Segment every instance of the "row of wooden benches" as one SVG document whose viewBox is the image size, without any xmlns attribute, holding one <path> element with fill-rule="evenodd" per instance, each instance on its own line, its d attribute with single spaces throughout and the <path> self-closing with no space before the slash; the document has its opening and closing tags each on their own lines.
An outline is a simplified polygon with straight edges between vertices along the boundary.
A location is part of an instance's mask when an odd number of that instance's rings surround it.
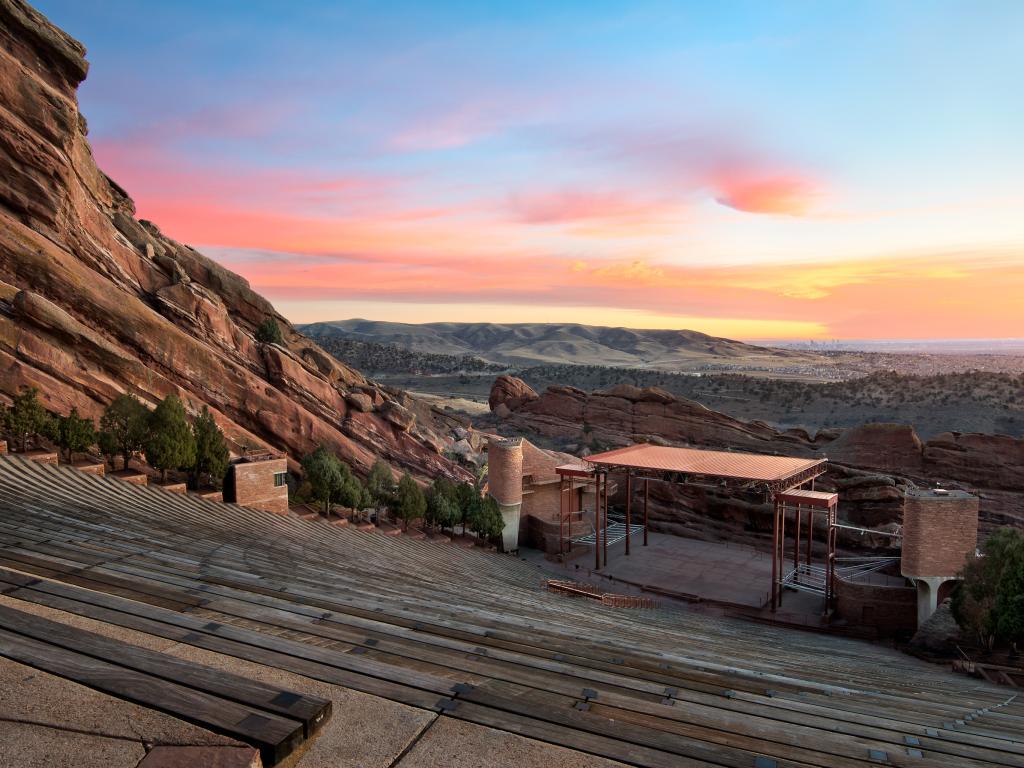
<svg viewBox="0 0 1024 768">
<path fill-rule="evenodd" d="M 0 469 L 0 588 L 10 596 L 341 685 L 442 713 L 640 765 L 752 765 L 758 758 L 781 765 L 865 765 L 884 757 L 892 765 L 1024 765 L 1020 742 L 1021 712 L 1002 691 L 938 673 L 908 659 L 902 669 L 888 651 L 849 641 L 764 628 L 667 608 L 632 616 L 544 593 L 533 567 L 509 558 L 274 516 L 74 475 L 71 470 L 33 467 L 8 459 Z"/>
</svg>

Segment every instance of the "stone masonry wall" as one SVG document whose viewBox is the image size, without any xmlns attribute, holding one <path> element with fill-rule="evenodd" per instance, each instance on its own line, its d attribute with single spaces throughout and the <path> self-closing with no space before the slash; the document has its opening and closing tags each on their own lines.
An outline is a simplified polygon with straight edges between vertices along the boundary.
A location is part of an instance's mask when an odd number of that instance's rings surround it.
<svg viewBox="0 0 1024 768">
<path fill-rule="evenodd" d="M 836 603 L 836 613 L 853 626 L 874 628 L 882 635 L 889 635 L 901 633 L 911 633 L 916 630 L 917 616 L 917 591 L 913 587 L 885 586 L 847 581 L 837 577 L 835 581 Z"/>
<path fill-rule="evenodd" d="M 930 490 L 910 489 L 906 495 L 904 513 L 902 557 L 902 572 L 904 576 L 937 577 L 950 577 L 956 575 L 963 567 L 967 556 L 975 552 L 977 542 L 979 502 L 977 496 L 961 491 L 950 491 L 941 494 Z"/>
<path fill-rule="evenodd" d="M 233 465 L 234 476 L 235 502 L 243 506 L 283 514 L 288 512 L 288 485 L 274 487 L 274 474 L 287 471 L 287 458 L 252 462 L 239 462 Z"/>
</svg>

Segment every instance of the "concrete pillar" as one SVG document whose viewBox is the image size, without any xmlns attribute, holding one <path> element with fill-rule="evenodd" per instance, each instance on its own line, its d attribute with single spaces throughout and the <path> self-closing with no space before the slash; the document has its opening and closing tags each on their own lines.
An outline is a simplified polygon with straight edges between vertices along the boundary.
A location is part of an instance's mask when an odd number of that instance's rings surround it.
<svg viewBox="0 0 1024 768">
<path fill-rule="evenodd" d="M 915 580 L 918 594 L 917 607 L 917 627 L 921 626 L 933 615 L 937 608 L 937 598 L 940 586 L 950 579 L 943 577 L 916 577 Z"/>
</svg>

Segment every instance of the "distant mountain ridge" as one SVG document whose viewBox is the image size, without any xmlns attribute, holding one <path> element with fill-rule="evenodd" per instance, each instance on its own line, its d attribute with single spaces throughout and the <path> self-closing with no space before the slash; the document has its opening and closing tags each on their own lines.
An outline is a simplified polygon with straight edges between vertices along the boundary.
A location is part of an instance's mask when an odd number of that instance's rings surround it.
<svg viewBox="0 0 1024 768">
<path fill-rule="evenodd" d="M 822 358 L 811 352 L 757 346 L 734 340 L 716 337 L 690 330 L 636 329 L 564 323 L 528 323 L 516 324 L 443 322 L 419 324 L 351 319 L 307 324 L 300 327 L 303 333 L 317 340 L 343 339 L 380 344 L 392 344 L 418 353 L 478 357 L 488 362 L 509 365 L 532 365 L 542 363 L 573 363 L 637 368 L 684 369 L 707 363 L 737 362 L 775 366 L 810 362 Z"/>
</svg>

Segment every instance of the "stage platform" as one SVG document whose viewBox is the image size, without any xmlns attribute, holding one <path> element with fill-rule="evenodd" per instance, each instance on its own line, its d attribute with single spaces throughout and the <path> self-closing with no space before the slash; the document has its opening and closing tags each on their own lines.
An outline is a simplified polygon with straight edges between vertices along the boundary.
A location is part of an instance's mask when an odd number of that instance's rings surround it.
<svg viewBox="0 0 1024 768">
<path fill-rule="evenodd" d="M 747 546 L 695 540 L 673 535 L 649 532 L 649 545 L 644 548 L 642 531 L 631 537 L 631 555 L 626 556 L 624 538 L 608 547 L 608 565 L 594 573 L 592 556 L 584 554 L 562 565 L 546 560 L 542 551 L 521 549 L 520 556 L 558 574 L 578 577 L 593 573 L 622 582 L 684 597 L 698 597 L 704 600 L 756 608 L 762 608 L 770 599 L 771 555 Z"/>
</svg>

